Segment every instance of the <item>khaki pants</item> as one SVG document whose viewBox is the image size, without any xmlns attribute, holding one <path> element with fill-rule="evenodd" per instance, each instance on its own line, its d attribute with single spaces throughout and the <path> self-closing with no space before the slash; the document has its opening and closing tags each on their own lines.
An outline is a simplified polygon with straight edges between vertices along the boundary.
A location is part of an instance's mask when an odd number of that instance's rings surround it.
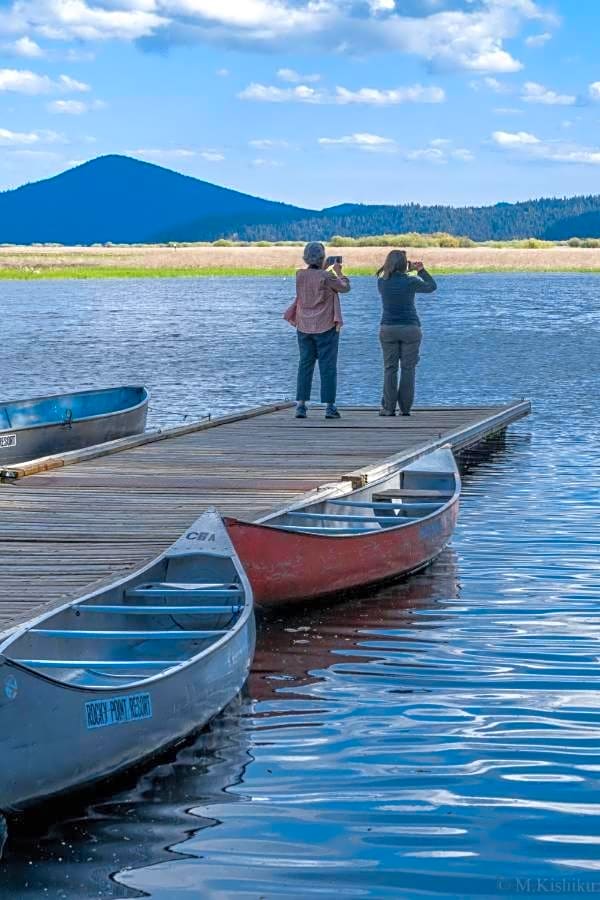
<svg viewBox="0 0 600 900">
<path fill-rule="evenodd" d="M 382 347 L 384 364 L 384 384 L 382 404 L 383 408 L 390 413 L 394 413 L 398 402 L 402 413 L 406 414 L 410 412 L 414 400 L 415 386 L 415 370 L 419 360 L 419 350 L 422 337 L 422 332 L 420 327 L 416 325 L 400 326 L 390 325 L 382 325 L 380 329 L 380 342 Z M 398 371 L 400 365 L 401 371 L 400 383 L 398 386 Z"/>
</svg>

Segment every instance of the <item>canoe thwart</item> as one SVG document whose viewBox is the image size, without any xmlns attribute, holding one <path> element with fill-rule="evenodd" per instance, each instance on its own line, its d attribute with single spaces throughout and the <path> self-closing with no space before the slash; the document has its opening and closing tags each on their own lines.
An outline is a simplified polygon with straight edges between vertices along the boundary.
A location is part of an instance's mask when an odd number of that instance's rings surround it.
<svg viewBox="0 0 600 900">
<path fill-rule="evenodd" d="M 180 629 L 165 631 L 128 631 L 107 630 L 103 631 L 59 629 L 42 629 L 32 628 L 29 633 L 46 637 L 63 638 L 133 640 L 193 640 L 211 638 L 229 633 L 227 630 L 193 630 Z"/>
</svg>

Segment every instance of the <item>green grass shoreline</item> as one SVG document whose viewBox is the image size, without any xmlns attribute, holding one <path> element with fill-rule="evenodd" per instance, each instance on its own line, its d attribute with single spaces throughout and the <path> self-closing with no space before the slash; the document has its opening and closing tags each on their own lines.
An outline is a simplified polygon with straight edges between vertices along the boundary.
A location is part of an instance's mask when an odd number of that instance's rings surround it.
<svg viewBox="0 0 600 900">
<path fill-rule="evenodd" d="M 33 269 L 0 268 L 0 280 L 38 280 L 140 278 L 238 277 L 277 277 L 292 276 L 295 270 L 291 268 L 209 267 L 183 269 L 179 268 L 109 267 L 58 267 L 60 268 Z M 523 274 L 528 273 L 575 273 L 596 274 L 600 273 L 600 267 L 584 267 L 562 268 L 555 267 L 509 268 L 493 266 L 471 268 L 455 267 L 432 267 L 431 272 L 435 275 L 453 275 L 487 273 Z M 365 275 L 374 275 L 374 269 L 367 267 L 352 267 L 345 271 L 350 276 Z"/>
</svg>

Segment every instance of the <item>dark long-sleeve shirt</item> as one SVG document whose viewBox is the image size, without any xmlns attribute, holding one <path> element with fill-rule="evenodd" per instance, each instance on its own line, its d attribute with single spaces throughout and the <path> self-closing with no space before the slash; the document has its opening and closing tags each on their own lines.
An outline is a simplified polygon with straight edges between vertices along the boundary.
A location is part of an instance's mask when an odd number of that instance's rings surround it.
<svg viewBox="0 0 600 900">
<path fill-rule="evenodd" d="M 378 288 L 381 296 L 383 307 L 381 325 L 421 325 L 415 305 L 415 294 L 420 293 L 433 293 L 437 287 L 435 280 L 425 269 L 421 269 L 418 276 L 411 275 L 404 273 L 395 273 L 388 279 L 378 278 Z"/>
</svg>

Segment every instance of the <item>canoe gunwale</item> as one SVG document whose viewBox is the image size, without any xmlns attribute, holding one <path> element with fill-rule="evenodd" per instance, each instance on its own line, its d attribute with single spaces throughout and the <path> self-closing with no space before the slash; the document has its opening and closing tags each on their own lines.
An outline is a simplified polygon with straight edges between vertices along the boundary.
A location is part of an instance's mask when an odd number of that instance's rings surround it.
<svg viewBox="0 0 600 900">
<path fill-rule="evenodd" d="M 150 400 L 150 391 L 143 385 L 125 385 L 108 388 L 94 389 L 83 391 L 49 395 L 19 400 L 4 401 L 0 402 L 0 408 L 7 409 L 12 405 L 20 403 L 35 403 L 39 401 L 71 397 L 76 397 L 107 392 L 122 389 L 129 389 L 138 390 L 143 392 L 142 400 L 132 405 L 124 406 L 109 412 L 97 414 L 90 416 L 73 417 L 69 422 L 59 421 L 48 421 L 19 426 L 4 427 L 0 429 L 0 437 L 5 434 L 23 433 L 40 429 L 61 428 L 101 420 L 107 420 L 113 417 L 132 413 L 147 406 Z"/>
<path fill-rule="evenodd" d="M 295 512 L 306 511 L 317 503 L 324 503 L 334 499 L 342 502 L 365 490 L 376 492 L 377 487 L 386 481 L 396 473 L 391 472 L 379 477 L 360 488 L 354 488 L 350 482 L 345 482 L 341 485 L 335 484 L 330 491 L 325 489 L 320 497 L 312 495 L 253 522 L 248 522 L 232 517 L 224 517 L 225 522 L 243 523 L 246 527 L 263 528 L 273 531 L 299 534 L 303 537 L 320 539 L 362 539 L 366 537 L 379 537 L 384 533 L 392 533 L 400 529 L 425 523 L 442 515 L 455 503 L 459 501 L 461 490 L 461 480 L 456 463 L 452 454 L 453 466 L 444 471 L 440 468 L 440 473 L 454 476 L 454 489 L 446 501 L 426 515 L 380 528 L 352 534 L 335 534 L 335 528 L 328 534 L 309 533 L 297 531 L 291 526 L 282 527 L 274 524 L 273 520 Z M 360 516 L 370 523 L 377 524 L 377 517 Z M 398 465 L 397 473 L 403 471 L 405 465 Z M 415 461 L 428 455 L 424 454 Z M 452 450 L 448 447 L 443 449 Z"/>
</svg>

